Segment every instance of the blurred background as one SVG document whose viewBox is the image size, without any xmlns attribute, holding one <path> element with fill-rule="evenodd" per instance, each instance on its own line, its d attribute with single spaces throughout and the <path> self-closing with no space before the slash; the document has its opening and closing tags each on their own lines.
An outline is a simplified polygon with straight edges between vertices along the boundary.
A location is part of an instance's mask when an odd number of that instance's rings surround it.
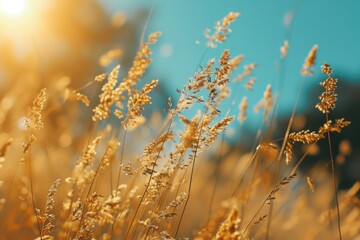
<svg viewBox="0 0 360 240">
<path fill-rule="evenodd" d="M 272 84 L 274 94 L 278 93 L 279 104 L 278 111 L 279 126 L 275 135 L 282 136 L 297 95 L 302 79 L 300 72 L 304 59 L 314 44 L 319 46 L 314 76 L 307 78 L 297 112 L 303 117 L 301 123 L 304 128 L 316 130 L 324 121 L 323 116 L 314 107 L 322 90 L 318 83 L 325 78 L 320 71 L 321 64 L 326 60 L 333 68 L 335 77 L 339 79 L 339 101 L 332 118 L 344 117 L 353 123 L 339 136 L 334 136 L 333 142 L 336 156 L 340 154 L 339 147 L 344 140 L 351 144 L 351 153 L 338 161 L 342 184 L 346 187 L 359 178 L 360 160 L 358 132 L 360 96 L 360 64 L 359 60 L 360 52 L 360 1 L 352 0 L 344 2 L 329 0 L 312 1 L 308 0 L 281 0 L 274 2 L 265 0 L 221 1 L 210 0 L 204 1 L 181 0 L 183 1 L 115 0 L 40 0 L 36 1 L 24 0 L 0 0 L 0 108 L 0 131 L 5 131 L 6 127 L 15 122 L 6 113 L 11 111 L 14 105 L 21 102 L 11 93 L 26 92 L 37 92 L 42 87 L 56 88 L 65 85 L 74 89 L 82 86 L 99 74 L 109 70 L 117 64 L 121 64 L 123 75 L 129 67 L 138 48 L 143 31 L 146 35 L 154 31 L 162 31 L 162 36 L 153 49 L 153 63 L 145 78 L 145 82 L 159 78 L 161 83 L 153 102 L 161 109 L 165 108 L 168 97 L 177 98 L 176 89 L 181 88 L 197 69 L 211 58 L 218 58 L 224 49 L 230 49 L 232 56 L 244 54 L 244 60 L 238 71 L 240 73 L 245 64 L 255 63 L 257 67 L 252 74 L 256 81 L 251 92 L 244 88 L 244 83 L 232 83 L 232 96 L 224 107 L 224 112 L 231 108 L 230 114 L 238 115 L 238 106 L 243 95 L 248 97 L 250 106 L 254 106 L 261 98 L 267 84 Z M 233 31 L 225 43 L 218 45 L 216 49 L 207 48 L 203 30 L 207 28 L 212 30 L 215 22 L 231 12 L 240 12 L 241 16 L 231 26 Z M 247 121 L 242 127 L 242 135 L 249 136 L 260 127 L 262 117 L 249 110 Z M 285 40 L 289 40 L 289 51 L 285 60 L 281 60 L 279 50 Z M 323 164 L 328 164 L 326 151 L 315 158 L 323 160 Z M 243 145 L 251 145 L 253 138 L 242 137 Z M 235 136 L 240 128 L 238 124 L 234 124 L 232 132 Z M 87 93 L 95 97 L 97 89 L 90 88 Z M 237 146 L 237 137 L 233 137 L 233 145 Z"/>
</svg>

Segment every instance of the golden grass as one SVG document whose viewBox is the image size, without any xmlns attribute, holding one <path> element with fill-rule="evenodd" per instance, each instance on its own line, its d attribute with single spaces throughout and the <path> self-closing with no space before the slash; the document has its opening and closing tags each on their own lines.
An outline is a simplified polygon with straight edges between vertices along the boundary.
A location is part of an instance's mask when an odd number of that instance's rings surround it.
<svg viewBox="0 0 360 240">
<path fill-rule="evenodd" d="M 257 133 L 254 151 L 247 152 L 232 148 L 222 137 L 235 117 L 221 112 L 223 100 L 231 96 L 229 83 L 246 79 L 245 88 L 250 91 L 256 80 L 251 76 L 256 64 L 244 64 L 244 72 L 233 76 L 245 57 L 241 55 L 232 58 L 229 50 L 224 50 L 218 61 L 210 60 L 204 67 L 200 68 L 179 92 L 178 101 L 174 103 L 169 99 L 166 114 L 142 115 L 146 105 L 151 104 L 151 95 L 161 81 L 153 80 L 138 89 L 138 84 L 143 77 L 151 62 L 151 45 L 155 44 L 160 32 L 150 34 L 147 41 L 142 42 L 131 67 L 120 81 L 119 77 L 121 69 L 118 65 L 109 73 L 99 74 L 81 89 L 72 89 L 63 77 L 55 87 L 51 85 L 41 89 L 38 95 L 34 98 L 35 89 L 25 95 L 14 86 L 11 97 L 19 99 L 10 111 L 0 109 L 9 121 L 2 121 L 0 139 L 0 215 L 1 239 L 171 239 L 185 237 L 199 239 L 268 239 L 271 232 L 271 239 L 334 239 L 334 229 L 338 229 L 340 239 L 360 239 L 360 201 L 356 195 L 360 188 L 358 182 L 350 190 L 338 192 L 331 147 L 330 133 L 339 133 L 351 123 L 343 118 L 330 120 L 328 113 L 335 108 L 337 80 L 331 77 L 332 71 L 330 65 L 325 63 L 321 70 L 328 78 L 319 84 L 325 88 L 316 107 L 327 116 L 319 130 L 301 130 L 290 132 L 295 115 L 295 110 L 290 118 L 288 128 L 280 142 L 270 139 L 272 128 L 263 133 L 264 129 L 272 124 L 273 107 L 277 103 L 270 84 L 266 86 L 263 97 L 255 107 L 255 111 L 263 111 L 263 124 Z M 332 168 L 332 176 L 319 166 L 313 168 L 307 177 L 298 169 L 310 151 L 311 147 L 301 156 L 294 156 L 293 150 L 296 143 L 313 146 L 324 138 L 328 138 Z M 216 47 L 215 43 L 222 43 L 231 31 L 229 25 L 238 17 L 239 13 L 230 13 L 223 20 L 216 23 L 213 36 L 207 29 L 208 47 Z M 306 59 L 301 74 L 312 75 L 317 49 L 315 44 Z M 248 106 L 247 98 L 243 97 L 239 106 L 238 120 L 241 124 L 246 121 Z M 97 98 L 86 95 L 83 90 L 90 86 L 96 86 L 99 90 Z M 25 113 L 29 108 L 24 129 L 9 120 L 20 119 Z M 119 52 L 107 52 L 100 60 L 105 66 L 110 58 L 118 56 Z M 342 143 L 341 154 L 345 156 L 351 151 L 348 143 Z M 288 42 L 284 41 L 280 56 L 285 57 L 288 50 Z M 4 102 L 11 95 L 2 97 Z M 336 207 L 331 203 L 336 199 Z"/>
</svg>

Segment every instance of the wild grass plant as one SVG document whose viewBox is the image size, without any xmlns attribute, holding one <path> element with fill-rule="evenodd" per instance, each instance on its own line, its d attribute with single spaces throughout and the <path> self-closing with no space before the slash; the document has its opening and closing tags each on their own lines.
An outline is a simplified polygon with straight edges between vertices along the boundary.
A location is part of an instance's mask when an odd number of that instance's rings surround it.
<svg viewBox="0 0 360 240">
<path fill-rule="evenodd" d="M 268 84 L 257 106 L 248 106 L 246 95 L 241 98 L 237 117 L 220 110 L 224 108 L 223 100 L 233 96 L 228 83 L 235 82 L 250 91 L 256 82 L 252 74 L 256 64 L 245 64 L 243 55 L 234 56 L 230 50 L 225 49 L 221 55 L 200 67 L 178 92 L 177 100 L 168 99 L 168 109 L 160 109 L 151 113 L 143 114 L 161 80 L 148 80 L 143 77 L 151 63 L 152 46 L 162 34 L 156 32 L 143 39 L 133 61 L 132 67 L 120 78 L 121 66 L 116 66 L 108 73 L 101 73 L 81 88 L 73 89 L 68 78 L 61 78 L 46 87 L 30 79 L 24 84 L 12 86 L 12 90 L 1 98 L 0 167 L 0 235 L 2 239 L 247 239 L 360 239 L 360 201 L 357 195 L 360 188 L 360 181 L 348 190 L 338 190 L 331 136 L 351 124 L 345 118 L 332 119 L 331 113 L 336 107 L 336 85 L 342 83 L 332 76 L 332 68 L 327 62 L 321 66 L 324 80 L 320 83 L 323 90 L 316 107 L 324 121 L 317 129 L 293 131 L 292 127 L 296 114 L 297 100 L 282 139 L 271 139 L 276 123 L 277 95 Z M 233 149 L 224 136 L 231 122 L 243 123 L 252 107 L 261 112 L 263 124 L 258 130 L 253 150 Z M 331 167 L 330 172 L 318 165 L 305 174 L 299 167 L 313 151 L 319 141 L 327 141 Z M 213 48 L 225 41 L 231 31 L 230 25 L 241 14 L 232 12 L 216 23 L 214 31 L 206 30 L 207 46 Z M 315 44 L 308 54 L 301 70 L 304 79 L 313 75 L 318 48 Z M 290 42 L 285 41 L 279 53 L 285 61 Z M 97 90 L 98 96 L 92 98 L 85 90 L 90 87 Z M 301 144 L 307 148 L 297 157 L 294 150 Z M 106 53 L 102 61 L 108 64 L 114 54 Z M 305 94 L 300 88 L 298 98 Z"/>
</svg>

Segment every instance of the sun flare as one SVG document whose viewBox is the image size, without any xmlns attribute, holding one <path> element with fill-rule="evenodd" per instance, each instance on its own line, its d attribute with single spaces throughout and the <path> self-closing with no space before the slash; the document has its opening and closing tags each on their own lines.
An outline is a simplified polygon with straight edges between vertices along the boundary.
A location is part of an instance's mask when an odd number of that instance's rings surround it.
<svg viewBox="0 0 360 240">
<path fill-rule="evenodd" d="M 0 0 L 0 11 L 1 11 L 9 15 L 18 15 L 22 13 L 24 11 L 26 3 L 26 0 Z"/>
</svg>

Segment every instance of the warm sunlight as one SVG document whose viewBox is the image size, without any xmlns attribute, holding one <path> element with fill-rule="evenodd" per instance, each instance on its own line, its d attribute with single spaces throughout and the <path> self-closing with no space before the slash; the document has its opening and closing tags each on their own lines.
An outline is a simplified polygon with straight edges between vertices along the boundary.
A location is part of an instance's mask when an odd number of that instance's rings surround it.
<svg viewBox="0 0 360 240">
<path fill-rule="evenodd" d="M 0 10 L 5 13 L 11 15 L 17 15 L 23 12 L 25 7 L 25 4 L 26 0 L 0 0 Z"/>
</svg>

